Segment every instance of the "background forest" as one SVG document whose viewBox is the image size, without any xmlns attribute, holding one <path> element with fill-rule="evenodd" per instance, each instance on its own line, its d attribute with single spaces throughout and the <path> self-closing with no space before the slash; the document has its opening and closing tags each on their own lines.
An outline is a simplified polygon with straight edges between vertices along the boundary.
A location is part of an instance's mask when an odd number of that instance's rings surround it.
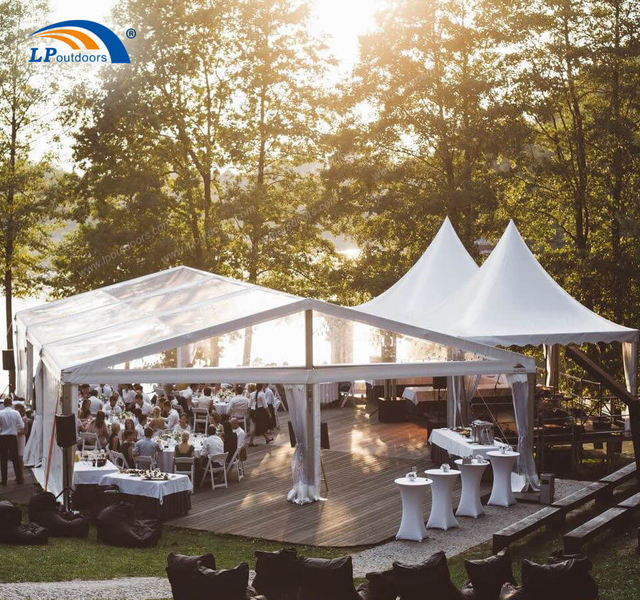
<svg viewBox="0 0 640 600">
<path fill-rule="evenodd" d="M 628 0 L 388 0 L 374 30 L 360 39 L 360 58 L 348 76 L 339 72 L 326 44 L 310 26 L 311 12 L 306 0 L 121 0 L 109 25 L 120 35 L 133 22 L 139 35 L 126 42 L 132 64 L 103 66 L 92 85 L 80 80 L 69 86 L 55 69 L 43 70 L 27 60 L 35 13 L 40 24 L 45 7 L 38 1 L 6 0 L 0 2 L 0 265 L 10 315 L 12 295 L 31 295 L 41 290 L 56 298 L 182 264 L 352 306 L 380 293 L 402 276 L 424 251 L 447 214 L 471 254 L 481 263 L 481 239 L 493 244 L 511 217 L 544 267 L 572 295 L 603 316 L 632 327 L 640 326 L 640 3 Z M 46 135 L 52 118 L 72 137 L 72 164 L 59 168 L 53 151 L 33 159 L 33 142 Z M 337 252 L 333 240 L 347 238 L 360 252 Z M 53 95 L 62 109 L 47 117 Z M 51 236 L 62 225 L 66 234 Z"/>
</svg>

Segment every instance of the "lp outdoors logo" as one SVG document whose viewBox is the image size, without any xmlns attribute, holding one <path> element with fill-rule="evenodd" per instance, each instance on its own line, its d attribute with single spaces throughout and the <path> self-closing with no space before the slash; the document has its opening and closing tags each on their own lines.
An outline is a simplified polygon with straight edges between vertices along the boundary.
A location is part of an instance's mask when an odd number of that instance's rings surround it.
<svg viewBox="0 0 640 600">
<path fill-rule="evenodd" d="M 66 44 L 73 50 L 78 51 L 65 54 L 59 53 L 55 47 L 37 48 L 31 48 L 31 56 L 28 62 L 106 62 L 110 59 L 110 63 L 130 63 L 128 52 L 119 38 L 108 28 L 96 22 L 85 20 L 67 20 L 50 25 L 38 30 L 31 35 L 40 38 L 49 38 Z M 135 30 L 130 28 L 127 32 L 127 37 L 131 38 L 135 37 Z"/>
</svg>

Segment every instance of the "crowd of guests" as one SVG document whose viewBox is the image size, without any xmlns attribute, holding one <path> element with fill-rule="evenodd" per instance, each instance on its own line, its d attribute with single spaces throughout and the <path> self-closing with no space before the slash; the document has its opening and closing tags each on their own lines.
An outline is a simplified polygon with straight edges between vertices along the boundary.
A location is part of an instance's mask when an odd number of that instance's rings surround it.
<svg viewBox="0 0 640 600">
<path fill-rule="evenodd" d="M 236 385 L 224 416 L 216 411 L 214 400 L 223 388 L 219 385 L 191 384 L 180 390 L 173 385 L 156 386 L 151 394 L 144 392 L 140 384 L 114 386 L 101 384 L 79 386 L 80 406 L 77 423 L 79 433 L 94 433 L 100 447 L 121 453 L 129 467 L 134 468 L 137 456 L 154 457 L 163 450 L 157 436 L 168 432 L 181 435 L 174 451 L 176 458 L 194 457 L 197 470 L 203 469 L 211 455 L 226 453 L 230 461 L 239 447 L 244 454 L 246 446 L 255 446 L 255 437 L 263 437 L 266 444 L 274 440 L 270 433 L 276 429 L 276 412 L 279 395 L 275 386 L 260 384 Z M 190 440 L 195 418 L 194 409 L 206 409 L 209 423 L 198 457 Z M 242 426 L 245 422 L 249 427 L 247 432 Z"/>
</svg>

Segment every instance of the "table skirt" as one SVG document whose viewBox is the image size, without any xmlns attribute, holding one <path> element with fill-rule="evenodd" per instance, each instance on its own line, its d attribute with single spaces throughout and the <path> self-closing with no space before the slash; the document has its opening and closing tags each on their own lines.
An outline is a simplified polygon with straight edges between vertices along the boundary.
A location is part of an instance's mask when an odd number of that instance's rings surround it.
<svg viewBox="0 0 640 600">
<path fill-rule="evenodd" d="M 191 508 L 191 492 L 185 491 L 167 495 L 163 499 L 163 504 L 159 503 L 158 499 L 145 496 L 122 494 L 124 500 L 133 503 L 137 511 L 140 511 L 145 517 L 166 520 L 178 516 L 187 514 Z"/>
</svg>

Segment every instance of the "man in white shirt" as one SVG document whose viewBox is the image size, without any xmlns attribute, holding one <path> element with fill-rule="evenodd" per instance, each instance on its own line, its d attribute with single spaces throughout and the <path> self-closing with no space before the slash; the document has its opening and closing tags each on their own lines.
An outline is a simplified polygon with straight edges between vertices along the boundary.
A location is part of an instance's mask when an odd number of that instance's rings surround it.
<svg viewBox="0 0 640 600">
<path fill-rule="evenodd" d="M 168 413 L 165 419 L 167 429 L 173 430 L 180 420 L 180 416 L 177 410 L 171 406 L 169 402 L 165 401 L 164 405 L 165 409 L 168 409 Z"/>
<path fill-rule="evenodd" d="M 23 478 L 22 467 L 18 453 L 17 436 L 24 431 L 24 422 L 19 412 L 12 408 L 12 401 L 10 397 L 4 398 L 4 410 L 0 411 L 0 472 L 1 476 L 0 485 L 7 485 L 8 471 L 8 459 L 10 458 L 12 462 L 17 484 L 23 484 Z"/>
<path fill-rule="evenodd" d="M 103 410 L 103 403 L 98 396 L 97 390 L 92 390 L 89 397 L 90 403 L 90 408 L 92 415 L 96 415 L 99 411 Z"/>
<path fill-rule="evenodd" d="M 188 407 L 191 407 L 194 391 L 198 385 L 194 384 L 189 384 L 189 386 L 185 389 L 180 392 L 180 394 L 187 402 Z"/>
<path fill-rule="evenodd" d="M 237 447 L 240 448 L 245 445 L 246 439 L 246 432 L 240 426 L 240 422 L 234 418 L 229 421 L 232 428 L 237 437 Z"/>
<path fill-rule="evenodd" d="M 236 395 L 231 400 L 227 408 L 227 412 L 230 418 L 243 419 L 247 414 L 249 407 L 249 399 L 243 395 L 243 387 L 239 384 L 236 388 Z"/>
<path fill-rule="evenodd" d="M 139 440 L 145 437 L 144 431 L 147 426 L 147 418 L 144 414 L 139 417 L 138 422 L 135 426 L 135 429 L 137 433 L 137 439 Z"/>
<path fill-rule="evenodd" d="M 134 403 L 136 394 L 131 385 L 126 385 L 122 392 L 122 398 L 126 407 L 128 407 Z"/>
<path fill-rule="evenodd" d="M 103 409 L 105 414 L 115 416 L 122 414 L 122 406 L 118 403 L 119 399 L 116 394 L 112 394 L 109 400 L 109 402 L 104 404 Z"/>
<path fill-rule="evenodd" d="M 113 390 L 111 386 L 107 384 L 102 383 L 98 385 L 93 389 L 96 389 L 101 396 L 109 397 L 113 394 Z"/>
<path fill-rule="evenodd" d="M 208 437 L 204 440 L 202 448 L 200 452 L 201 461 L 204 468 L 210 456 L 224 453 L 224 443 L 221 437 L 217 436 L 217 430 L 216 425 L 210 425 L 208 429 Z"/>
</svg>

